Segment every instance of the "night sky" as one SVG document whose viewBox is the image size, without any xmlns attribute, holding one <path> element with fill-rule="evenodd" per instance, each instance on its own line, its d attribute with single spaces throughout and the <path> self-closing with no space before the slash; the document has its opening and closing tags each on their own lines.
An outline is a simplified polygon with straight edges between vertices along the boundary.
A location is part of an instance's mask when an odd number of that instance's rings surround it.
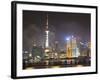
<svg viewBox="0 0 100 80">
<path fill-rule="evenodd" d="M 23 49 L 29 50 L 32 46 L 32 45 L 34 42 L 38 45 L 43 46 L 44 44 L 45 38 L 45 34 L 46 18 L 47 13 L 48 15 L 48 19 L 49 27 L 50 35 L 49 40 L 50 38 L 50 44 L 52 45 L 54 41 L 55 40 L 59 42 L 59 46 L 63 48 L 65 45 L 66 41 L 66 37 L 68 37 L 72 35 L 78 37 L 79 37 L 82 42 L 88 42 L 90 39 L 90 25 L 91 27 L 90 22 L 91 24 L 90 20 L 91 20 L 90 14 L 76 13 L 69 13 L 50 12 L 34 11 L 23 11 Z"/>
</svg>

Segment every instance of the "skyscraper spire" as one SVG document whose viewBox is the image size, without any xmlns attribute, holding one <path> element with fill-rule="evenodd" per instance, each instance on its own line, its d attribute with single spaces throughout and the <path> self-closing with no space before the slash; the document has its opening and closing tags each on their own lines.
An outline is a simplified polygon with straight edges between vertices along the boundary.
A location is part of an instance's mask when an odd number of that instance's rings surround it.
<svg viewBox="0 0 100 80">
<path fill-rule="evenodd" d="M 46 36 L 45 47 L 48 48 L 49 46 L 49 36 L 48 23 L 48 13 L 46 16 L 46 29 L 45 33 L 46 31 Z"/>
<path fill-rule="evenodd" d="M 46 30 L 48 30 L 48 13 L 46 16 Z"/>
</svg>

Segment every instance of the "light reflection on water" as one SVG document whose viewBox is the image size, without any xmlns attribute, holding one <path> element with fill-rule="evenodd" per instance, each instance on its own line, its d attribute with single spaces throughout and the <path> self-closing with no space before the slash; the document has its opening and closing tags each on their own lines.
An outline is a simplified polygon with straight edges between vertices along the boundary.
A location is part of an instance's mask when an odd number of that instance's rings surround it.
<svg viewBox="0 0 100 80">
<path fill-rule="evenodd" d="M 63 68 L 60 66 L 52 66 L 50 67 L 46 67 L 49 68 Z M 36 69 L 37 68 L 31 67 L 27 67 L 26 70 Z M 77 66 L 72 66 L 75 67 L 85 67 L 82 65 L 75 65 Z"/>
<path fill-rule="evenodd" d="M 78 65 L 75 67 L 83 67 L 83 65 Z"/>
<path fill-rule="evenodd" d="M 60 68 L 60 66 L 53 66 L 50 68 Z"/>
</svg>

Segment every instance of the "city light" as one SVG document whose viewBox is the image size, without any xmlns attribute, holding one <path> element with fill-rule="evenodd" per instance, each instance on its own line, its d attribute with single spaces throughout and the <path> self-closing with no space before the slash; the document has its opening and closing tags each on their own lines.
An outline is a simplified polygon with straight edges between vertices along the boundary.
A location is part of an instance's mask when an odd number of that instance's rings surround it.
<svg viewBox="0 0 100 80">
<path fill-rule="evenodd" d="M 72 39 L 74 37 L 72 34 Z"/>
<path fill-rule="evenodd" d="M 24 40 L 23 46 L 23 50 L 24 48 L 28 51 L 23 51 L 23 69 L 29 69 L 30 67 L 34 69 L 51 68 L 69 67 L 87 66 L 90 66 L 91 62 L 91 46 L 90 42 L 87 41 L 89 40 L 85 40 L 85 39 L 86 38 L 82 37 L 81 32 L 84 33 L 81 31 L 81 28 L 76 29 L 77 26 L 77 24 L 75 28 L 74 25 L 71 25 L 72 27 L 70 31 L 70 24 L 69 27 L 66 27 L 66 23 L 62 26 L 61 27 L 58 25 L 60 21 L 59 22 L 55 22 L 55 21 L 58 21 L 56 20 L 53 21 L 54 17 L 51 22 L 51 19 L 50 21 L 52 14 L 48 16 L 48 12 L 43 22 L 40 26 L 46 25 L 43 28 L 42 26 L 40 31 L 40 27 L 37 26 L 36 29 L 33 24 L 32 31 L 28 26 L 30 35 L 29 33 L 26 37 L 26 34 L 24 34 L 26 38 L 26 39 L 22 39 Z M 54 23 L 54 21 L 56 24 L 52 27 L 51 25 Z M 72 33 L 75 33 L 74 30 L 76 30 L 76 35 Z M 26 31 L 27 31 L 25 27 L 24 33 Z M 82 39 L 82 40 L 79 38 L 81 35 Z M 77 33 L 80 33 L 80 36 L 78 35 L 77 34 Z M 31 45 L 30 41 L 33 41 Z M 46 21 L 45 25 L 44 23 L 45 20 Z M 84 40 L 87 42 L 85 44 Z M 64 22 L 62 21 L 61 25 L 62 24 Z M 69 20 L 67 17 L 65 18 Z M 30 36 L 32 37 L 30 40 Z M 28 37 L 29 39 L 28 41 L 27 39 Z M 63 19 L 65 17 L 61 18 Z M 85 28 L 84 28 L 85 30 L 87 29 Z M 68 35 L 69 33 L 71 34 L 69 35 Z M 40 16 L 39 19 L 40 21 Z M 72 34 L 73 34 L 74 35 L 70 35 Z M 62 37 L 65 36 L 64 38 Z M 51 23 L 52 21 L 52 24 Z M 30 32 L 31 31 L 33 32 Z"/>
<path fill-rule="evenodd" d="M 84 43 L 80 42 L 81 45 L 84 45 Z"/>
<path fill-rule="evenodd" d="M 47 49 L 49 46 L 49 38 L 48 34 L 49 36 L 49 31 L 46 31 L 46 41 L 45 45 Z"/>
<path fill-rule="evenodd" d="M 70 37 L 67 37 L 66 40 L 69 41 L 70 39 Z"/>
</svg>

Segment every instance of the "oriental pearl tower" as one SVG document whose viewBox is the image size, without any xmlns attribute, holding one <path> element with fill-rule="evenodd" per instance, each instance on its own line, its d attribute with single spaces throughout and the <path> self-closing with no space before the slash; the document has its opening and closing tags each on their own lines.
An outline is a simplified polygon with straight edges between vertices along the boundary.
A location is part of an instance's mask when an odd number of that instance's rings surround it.
<svg viewBox="0 0 100 80">
<path fill-rule="evenodd" d="M 48 28 L 48 15 L 47 13 L 46 20 L 46 24 L 45 37 L 45 51 L 46 53 L 50 51 L 49 48 L 49 32 L 50 32 Z"/>
</svg>

